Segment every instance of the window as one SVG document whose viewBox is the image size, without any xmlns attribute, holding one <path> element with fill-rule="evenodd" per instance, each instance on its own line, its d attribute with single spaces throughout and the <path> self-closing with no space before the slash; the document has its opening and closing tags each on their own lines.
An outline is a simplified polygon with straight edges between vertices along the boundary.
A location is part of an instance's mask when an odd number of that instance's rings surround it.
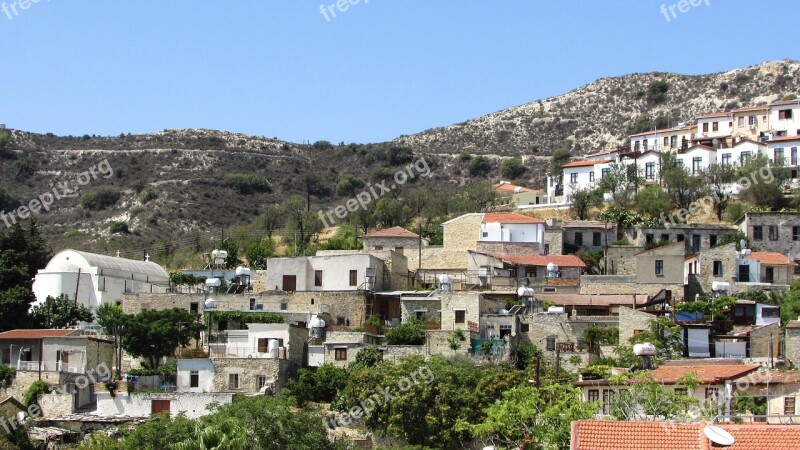
<svg viewBox="0 0 800 450">
<path fill-rule="evenodd" d="M 773 161 L 776 163 L 782 162 L 784 159 L 784 149 L 782 148 L 777 148 L 775 149 L 774 150 L 774 156 Z"/>
<path fill-rule="evenodd" d="M 702 157 L 694 157 L 692 160 L 692 175 L 696 175 L 701 171 L 702 167 Z"/>
<path fill-rule="evenodd" d="M 672 136 L 670 139 L 670 146 L 671 148 L 675 148 L 677 145 L 677 136 Z"/>
<path fill-rule="evenodd" d="M 217 329 L 220 331 L 224 331 L 228 329 L 228 322 L 225 320 L 220 320 L 218 323 Z"/>
<path fill-rule="evenodd" d="M 520 332 L 526 333 L 529 332 L 529 324 L 527 323 L 523 323 L 521 324 L 520 325 Z"/>
<path fill-rule="evenodd" d="M 669 144 L 669 137 L 664 136 L 663 143 L 664 147 L 667 147 Z"/>
<path fill-rule="evenodd" d="M 610 389 L 607 389 L 603 390 L 603 407 L 602 405 L 603 414 L 609 414 L 609 412 L 612 400 L 613 391 Z"/>
<path fill-rule="evenodd" d="M 655 163 L 653 162 L 647 162 L 645 166 L 645 178 L 648 180 L 653 180 L 655 177 Z"/>
<path fill-rule="evenodd" d="M 549 351 L 555 351 L 555 343 L 556 337 L 554 336 L 548 336 L 546 339 L 546 350 Z"/>
<path fill-rule="evenodd" d="M 702 124 L 702 131 L 703 133 L 707 133 L 709 130 L 709 125 L 707 122 Z"/>
<path fill-rule="evenodd" d="M 581 232 L 576 232 L 574 238 L 574 244 L 577 246 L 582 246 L 583 244 L 583 233 Z"/>
<path fill-rule="evenodd" d="M 460 309 L 461 310 L 456 310 L 454 311 L 455 315 L 455 323 L 458 324 L 464 324 L 465 322 L 465 316 L 466 310 Z"/>
<path fill-rule="evenodd" d="M 731 165 L 731 154 L 729 153 L 723 153 L 721 157 L 721 165 L 723 166 L 727 166 Z"/>
<path fill-rule="evenodd" d="M 608 173 L 610 173 L 611 168 L 604 168 L 602 169 L 601 170 L 601 178 L 605 177 Z"/>
<path fill-rule="evenodd" d="M 743 116 L 739 116 L 737 120 L 737 126 L 739 127 L 743 127 L 745 122 L 744 119 L 746 118 Z"/>
<path fill-rule="evenodd" d="M 636 329 L 634 330 L 633 331 L 633 335 L 635 336 L 639 334 L 644 332 L 646 330 Z"/>
<path fill-rule="evenodd" d="M 701 236 L 696 234 L 692 236 L 692 243 L 691 241 L 692 251 L 697 254 L 700 250 L 701 242 Z"/>
<path fill-rule="evenodd" d="M 190 312 L 195 314 L 199 312 L 199 303 L 197 302 L 191 302 L 190 305 Z"/>
<path fill-rule="evenodd" d="M 683 242 L 685 239 L 684 234 L 677 234 L 676 237 L 676 241 L 679 242 Z"/>
<path fill-rule="evenodd" d="M 591 172 L 589 172 L 589 180 L 590 182 L 594 182 L 595 180 L 595 175 L 593 171 Z"/>
<path fill-rule="evenodd" d="M 755 115 L 751 115 L 748 119 L 748 124 L 752 126 L 757 124 L 757 118 Z"/>
<path fill-rule="evenodd" d="M 654 241 L 654 234 L 650 233 L 647 233 L 645 236 L 645 240 L 647 244 L 653 243 Z"/>
<path fill-rule="evenodd" d="M 753 226 L 753 233 L 752 233 L 754 242 L 755 241 L 762 241 L 763 239 L 763 227 L 761 226 Z"/>
<path fill-rule="evenodd" d="M 335 360 L 338 361 L 347 361 L 347 348 L 335 348 Z"/>
<path fill-rule="evenodd" d="M 578 181 L 578 174 L 576 173 L 571 173 L 570 176 L 570 182 L 573 183 L 577 183 Z"/>
<path fill-rule="evenodd" d="M 769 283 L 773 283 L 774 281 L 774 268 L 772 267 L 766 267 L 765 270 L 765 282 Z"/>
<path fill-rule="evenodd" d="M 379 251 L 381 251 L 385 248 L 381 245 L 376 245 L 375 247 L 374 245 L 374 250 Z"/>
<path fill-rule="evenodd" d="M 0 358 L 0 362 L 1 364 L 10 365 L 11 363 L 11 349 L 9 348 L 3 348 L 2 351 L 2 357 Z"/>
<path fill-rule="evenodd" d="M 634 144 L 634 151 L 638 151 L 640 148 L 640 141 L 635 141 Z"/>
<path fill-rule="evenodd" d="M 768 232 L 769 240 L 770 240 L 774 241 L 779 239 L 778 226 L 776 225 L 769 225 L 768 228 Z"/>
<path fill-rule="evenodd" d="M 550 253 L 550 244 L 545 244 L 544 249 L 544 253 L 545 255 L 549 255 Z"/>
<path fill-rule="evenodd" d="M 239 389 L 239 374 L 237 373 L 231 373 L 233 374 L 229 374 L 228 384 L 228 388 L 231 389 Z"/>
<path fill-rule="evenodd" d="M 792 119 L 793 115 L 793 111 L 790 109 L 786 109 L 784 110 L 780 110 L 779 113 L 779 120 Z"/>
<path fill-rule="evenodd" d="M 798 148 L 796 147 L 792 147 L 790 151 L 790 165 L 795 166 L 799 165 L 798 164 Z"/>
<path fill-rule="evenodd" d="M 349 273 L 349 286 L 357 286 L 357 274 L 358 274 L 357 270 L 350 270 Z"/>
<path fill-rule="evenodd" d="M 800 240 L 800 226 L 793 226 L 792 229 L 792 239 L 793 241 L 797 241 Z"/>
<path fill-rule="evenodd" d="M 747 151 L 743 151 L 740 155 L 740 163 L 742 164 L 747 160 L 751 158 L 751 152 Z"/>
<path fill-rule="evenodd" d="M 643 141 L 643 151 L 647 151 L 648 147 L 648 140 L 646 139 L 644 140 Z"/>
<path fill-rule="evenodd" d="M 716 400 L 718 397 L 718 388 L 706 388 L 705 391 L 705 399 L 707 400 L 711 399 Z"/>
<path fill-rule="evenodd" d="M 487 238 L 489 233 L 487 231 L 483 231 L 482 234 L 482 238 Z"/>
<path fill-rule="evenodd" d="M 499 337 L 500 339 L 504 339 L 506 337 L 511 335 L 512 330 L 512 326 L 510 325 L 500 325 L 499 328 Z"/>
<path fill-rule="evenodd" d="M 395 247 L 395 252 L 401 255 L 405 254 L 404 253 L 404 247 L 402 246 L 399 246 Z"/>
<path fill-rule="evenodd" d="M 723 275 L 723 268 L 722 261 L 716 260 L 714 261 L 713 262 L 713 276 L 716 277 L 722 277 Z"/>
<path fill-rule="evenodd" d="M 256 380 L 256 382 L 257 390 L 260 391 L 266 386 L 267 382 L 267 377 L 264 375 L 257 375 Z"/>
<path fill-rule="evenodd" d="M 662 234 L 660 235 L 660 239 L 662 242 L 666 242 L 669 241 L 669 234 Z"/>
<path fill-rule="evenodd" d="M 288 302 L 281 302 L 280 305 L 280 310 L 284 311 L 288 310 Z"/>
<path fill-rule="evenodd" d="M 199 371 L 190 371 L 190 380 L 189 387 L 192 388 L 198 388 L 199 386 Z"/>
<path fill-rule="evenodd" d="M 712 131 L 714 132 L 718 132 L 719 130 L 719 122 L 716 121 L 712 123 Z"/>
<path fill-rule="evenodd" d="M 658 276 L 663 276 L 664 274 L 664 261 L 662 260 L 655 260 L 655 275 Z"/>
<path fill-rule="evenodd" d="M 795 403 L 795 397 L 788 396 L 784 398 L 784 415 L 794 415 L 796 414 Z"/>
<path fill-rule="evenodd" d="M 602 233 L 598 232 L 593 232 L 593 246 L 601 246 L 602 244 Z"/>
<path fill-rule="evenodd" d="M 268 351 L 268 338 L 258 338 L 257 341 L 257 349 L 258 353 L 267 353 Z"/>
<path fill-rule="evenodd" d="M 323 271 L 321 270 L 315 270 L 314 275 L 314 285 L 315 287 L 319 287 L 323 286 Z"/>
<path fill-rule="evenodd" d="M 281 290 L 288 292 L 292 292 L 296 291 L 296 275 L 283 275 L 282 279 L 283 289 Z"/>
<path fill-rule="evenodd" d="M 676 388 L 674 391 L 676 395 L 688 395 L 688 392 L 686 388 Z"/>
<path fill-rule="evenodd" d="M 599 400 L 599 390 L 597 389 L 590 389 L 589 391 L 588 389 L 588 394 L 587 398 L 588 402 L 595 402 Z"/>
</svg>

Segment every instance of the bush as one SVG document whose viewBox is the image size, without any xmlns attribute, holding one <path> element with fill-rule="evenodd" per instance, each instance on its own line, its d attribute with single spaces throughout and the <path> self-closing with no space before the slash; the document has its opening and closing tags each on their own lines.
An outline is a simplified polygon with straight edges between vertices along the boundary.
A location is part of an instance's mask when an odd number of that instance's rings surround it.
<svg viewBox="0 0 800 450">
<path fill-rule="evenodd" d="M 486 157 L 481 155 L 476 157 L 475 157 L 470 161 L 468 166 L 470 175 L 475 176 L 482 176 L 487 174 L 491 169 L 491 161 Z"/>
<path fill-rule="evenodd" d="M 365 184 L 362 179 L 346 172 L 340 176 L 336 186 L 336 194 L 341 197 L 351 196 L 355 194 L 357 190 L 364 188 Z"/>
<path fill-rule="evenodd" d="M 140 194 L 139 199 L 142 204 L 145 204 L 151 201 L 156 199 L 158 196 L 157 192 L 152 188 L 148 187 Z"/>
<path fill-rule="evenodd" d="M 127 234 L 129 233 L 129 229 L 127 224 L 122 222 L 112 222 L 110 226 L 109 225 L 109 230 L 110 234 L 115 234 L 120 233 Z"/>
<path fill-rule="evenodd" d="M 16 371 L 13 367 L 4 364 L 0 364 L 0 382 L 4 382 L 6 387 L 10 386 L 16 376 Z"/>
<path fill-rule="evenodd" d="M 357 353 L 355 361 L 357 363 L 362 364 L 368 367 L 372 367 L 376 365 L 382 361 L 382 354 L 380 350 L 374 345 L 370 345 L 370 346 L 363 348 Z"/>
<path fill-rule="evenodd" d="M 243 195 L 250 195 L 256 193 L 268 193 L 273 191 L 265 177 L 257 174 L 226 174 L 224 178 L 225 184 L 236 190 Z"/>
<path fill-rule="evenodd" d="M 648 85 L 647 92 L 647 99 L 648 103 L 653 104 L 658 104 L 663 103 L 666 99 L 666 94 L 669 89 L 669 84 L 664 80 L 657 80 L 652 82 Z"/>
<path fill-rule="evenodd" d="M 119 192 L 111 188 L 105 187 L 93 190 L 82 195 L 80 199 L 80 203 L 83 208 L 89 210 L 94 210 L 96 211 L 103 210 L 115 204 L 119 200 L 120 196 Z"/>
<path fill-rule="evenodd" d="M 298 406 L 302 406 L 309 401 L 331 403 L 338 393 L 347 385 L 348 373 L 346 369 L 336 367 L 331 364 L 324 364 L 315 370 L 307 369 L 300 369 L 297 377 L 288 381 L 286 385 L 287 394 L 294 398 Z"/>
<path fill-rule="evenodd" d="M 38 404 L 38 399 L 41 394 L 47 394 L 51 392 L 50 386 L 46 381 L 38 380 L 34 381 L 25 393 L 23 397 L 23 404 L 27 410 L 31 405 Z"/>
<path fill-rule="evenodd" d="M 526 170 L 525 166 L 524 166 L 520 157 L 515 157 L 503 161 L 501 165 L 501 172 L 504 178 L 513 179 L 520 177 Z"/>
<path fill-rule="evenodd" d="M 458 155 L 459 160 L 461 160 L 463 162 L 468 162 L 472 159 L 472 155 L 468 152 L 466 151 L 461 151 Z"/>
<path fill-rule="evenodd" d="M 387 345 L 425 345 L 425 331 L 422 322 L 416 321 L 403 323 L 387 331 L 385 335 L 385 341 Z"/>
</svg>

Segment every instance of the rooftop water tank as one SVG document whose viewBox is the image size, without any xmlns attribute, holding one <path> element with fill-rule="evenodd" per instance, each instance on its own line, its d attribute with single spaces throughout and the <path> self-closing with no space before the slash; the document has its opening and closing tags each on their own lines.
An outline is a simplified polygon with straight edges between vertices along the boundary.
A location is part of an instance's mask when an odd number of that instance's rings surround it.
<svg viewBox="0 0 800 450">
<path fill-rule="evenodd" d="M 552 306 L 548 308 L 547 313 L 550 314 L 561 314 L 565 313 L 565 308 L 562 306 Z"/>
<path fill-rule="evenodd" d="M 216 300 L 215 300 L 212 298 L 208 298 L 204 303 L 204 307 L 207 309 L 212 309 L 216 307 Z"/>
<path fill-rule="evenodd" d="M 726 282 L 723 282 L 715 281 L 713 282 L 712 283 L 712 291 L 717 292 L 721 292 L 725 291 L 726 292 L 730 290 L 730 283 Z"/>
<path fill-rule="evenodd" d="M 270 339 L 268 342 L 268 353 L 270 358 L 278 358 L 279 354 L 279 343 L 277 339 Z"/>
<path fill-rule="evenodd" d="M 210 279 L 206 279 L 205 283 L 207 287 L 219 287 L 221 284 L 221 280 L 218 278 L 208 278 Z"/>
<path fill-rule="evenodd" d="M 633 350 L 636 356 L 656 356 L 656 348 L 653 344 L 649 343 L 644 343 L 642 344 L 638 344 L 634 345 Z"/>
<path fill-rule="evenodd" d="M 240 267 L 237 267 L 235 272 L 237 276 L 243 276 L 241 275 L 250 276 L 251 274 L 251 269 L 242 266 L 238 266 Z"/>
<path fill-rule="evenodd" d="M 522 287 L 518 288 L 518 296 L 521 297 L 531 297 L 534 295 L 534 291 L 531 287 Z"/>
</svg>

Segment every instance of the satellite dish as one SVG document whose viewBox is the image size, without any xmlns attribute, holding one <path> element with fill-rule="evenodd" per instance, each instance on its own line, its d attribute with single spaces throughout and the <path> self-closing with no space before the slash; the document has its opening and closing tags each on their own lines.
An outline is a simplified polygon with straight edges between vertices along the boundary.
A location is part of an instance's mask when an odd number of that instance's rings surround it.
<svg viewBox="0 0 800 450">
<path fill-rule="evenodd" d="M 723 446 L 730 446 L 735 443 L 735 439 L 729 432 L 719 427 L 710 425 L 704 428 L 704 433 L 707 438 L 712 442 L 718 445 Z"/>
</svg>

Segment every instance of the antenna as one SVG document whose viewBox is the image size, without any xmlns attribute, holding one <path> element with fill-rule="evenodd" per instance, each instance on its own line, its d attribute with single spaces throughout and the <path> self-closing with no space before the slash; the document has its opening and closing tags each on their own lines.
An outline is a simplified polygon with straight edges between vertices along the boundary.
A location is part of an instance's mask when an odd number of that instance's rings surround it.
<svg viewBox="0 0 800 450">
<path fill-rule="evenodd" d="M 735 439 L 730 433 L 723 429 L 716 426 L 710 425 L 705 427 L 703 431 L 706 437 L 712 442 L 718 445 L 723 446 L 730 446 L 735 443 Z"/>
</svg>

